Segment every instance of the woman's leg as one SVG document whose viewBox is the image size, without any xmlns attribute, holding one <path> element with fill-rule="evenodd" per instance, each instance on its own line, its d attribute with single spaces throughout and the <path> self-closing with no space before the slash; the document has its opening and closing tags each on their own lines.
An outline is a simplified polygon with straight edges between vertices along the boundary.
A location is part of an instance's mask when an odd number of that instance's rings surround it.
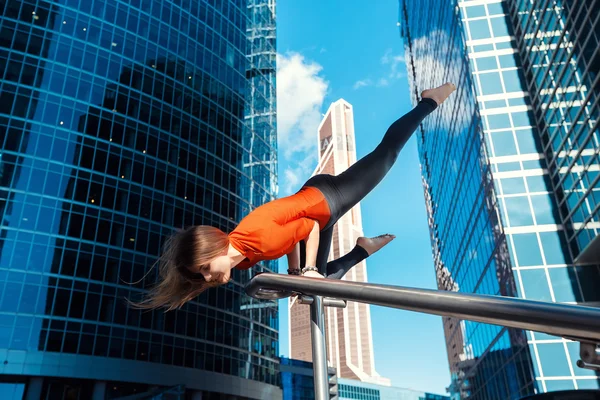
<svg viewBox="0 0 600 400">
<path fill-rule="evenodd" d="M 387 234 L 371 238 L 362 237 L 358 238 L 355 247 L 347 254 L 337 259 L 327 263 L 327 271 L 325 277 L 329 279 L 341 279 L 351 268 L 367 258 L 379 250 L 393 240 L 396 236 Z"/>
<path fill-rule="evenodd" d="M 329 255 L 332 242 L 334 225 L 320 232 L 319 245 L 317 255 L 316 266 L 321 274 L 325 276 L 327 274 L 328 266 L 327 262 Z"/>
<path fill-rule="evenodd" d="M 359 237 L 355 246 L 350 252 L 343 256 L 327 263 L 332 238 L 333 226 L 321 232 L 321 240 L 319 246 L 317 261 L 317 267 L 322 275 L 330 279 L 340 279 L 354 266 L 367 258 L 395 239 L 395 235 L 386 234 L 371 238 Z M 306 257 L 306 245 L 304 241 L 300 241 L 300 268 L 305 267 Z"/>
<path fill-rule="evenodd" d="M 328 263 L 327 264 L 325 277 L 329 279 L 341 279 L 351 268 L 367 258 L 369 255 L 367 251 L 364 248 L 357 244 L 350 252 L 343 256 L 339 258 Z"/>
<path fill-rule="evenodd" d="M 338 194 L 337 199 L 341 203 L 332 205 L 339 216 L 343 215 L 358 203 L 372 190 L 379 184 L 394 164 L 402 148 L 418 127 L 423 120 L 428 115 L 455 90 L 454 85 L 446 84 L 441 87 L 423 92 L 424 97 L 415 108 L 392 124 L 387 131 L 379 145 L 369 154 L 359 160 L 338 176 L 333 177 L 332 181 Z"/>
</svg>

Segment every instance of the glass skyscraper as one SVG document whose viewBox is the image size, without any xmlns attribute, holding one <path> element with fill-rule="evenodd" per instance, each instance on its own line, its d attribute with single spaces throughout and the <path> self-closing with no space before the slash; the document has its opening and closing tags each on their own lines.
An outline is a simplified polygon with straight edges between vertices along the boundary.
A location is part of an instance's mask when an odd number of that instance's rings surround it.
<svg viewBox="0 0 600 400">
<path fill-rule="evenodd" d="M 140 312 L 127 307 L 126 299 L 136 299 L 156 279 L 154 265 L 162 242 L 175 228 L 206 223 L 230 232 L 248 211 L 276 196 L 275 78 L 275 19 L 273 1 L 140 0 L 127 2 L 99 0 L 0 0 L 0 224 L 0 393 L 3 397 L 103 399 L 150 391 L 214 394 L 256 399 L 281 397 L 278 381 L 277 304 L 247 298 L 242 289 L 252 273 L 235 271 L 232 284 L 208 291 L 176 312 Z M 268 263 L 255 267 L 254 272 L 276 269 Z"/>
<path fill-rule="evenodd" d="M 439 289 L 519 297 L 537 300 L 583 304 L 598 302 L 600 276 L 596 259 L 580 261 L 593 252 L 597 213 L 593 200 L 598 168 L 597 116 L 598 64 L 598 6 L 596 2 L 520 1 L 503 2 L 496 0 L 454 2 L 400 1 L 401 32 L 405 39 L 407 65 L 414 102 L 421 90 L 451 80 L 459 88 L 446 104 L 423 124 L 419 137 L 419 149 L 434 257 Z M 453 381 L 449 388 L 456 398 L 512 399 L 532 393 L 568 389 L 599 388 L 596 373 L 577 367 L 578 344 L 555 337 L 445 318 L 444 327 Z"/>
<path fill-rule="evenodd" d="M 540 140 L 540 151 L 544 154 L 555 202 L 558 206 L 557 222 L 568 245 L 567 258 L 579 265 L 597 265 L 593 268 L 579 268 L 575 271 L 569 271 L 569 275 L 584 274 L 583 281 L 592 274 L 597 284 L 600 259 L 600 180 L 598 152 L 600 145 L 598 126 L 600 87 L 600 5 L 599 1 L 569 0 L 544 3 L 511 0 L 506 3 L 504 10 L 509 16 L 514 28 L 517 54 L 522 62 L 522 70 L 525 77 L 524 88 L 527 92 L 534 114 Z M 577 293 L 577 298 L 589 302 L 598 300 L 600 294 L 592 298 L 588 287 L 587 293 Z"/>
<path fill-rule="evenodd" d="M 306 361 L 281 357 L 280 362 L 280 370 L 281 384 L 283 395 L 283 400 L 314 400 L 314 392 L 313 363 Z M 335 370 L 330 368 L 333 372 L 331 375 L 335 376 Z"/>
</svg>

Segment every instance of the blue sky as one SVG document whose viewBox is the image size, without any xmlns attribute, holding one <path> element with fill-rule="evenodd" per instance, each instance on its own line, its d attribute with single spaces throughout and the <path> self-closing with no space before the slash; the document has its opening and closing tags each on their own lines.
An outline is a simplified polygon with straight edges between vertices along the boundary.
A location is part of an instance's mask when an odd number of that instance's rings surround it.
<svg viewBox="0 0 600 400">
<path fill-rule="evenodd" d="M 278 78 L 279 179 L 280 197 L 296 191 L 311 174 L 316 164 L 316 130 L 321 117 L 331 102 L 343 98 L 353 105 L 358 158 L 363 156 L 375 147 L 389 125 L 411 108 L 408 91 L 403 45 L 397 25 L 398 15 L 398 0 L 380 0 L 367 2 L 355 0 L 280 0 L 277 5 L 278 53 Z M 396 234 L 396 240 L 369 259 L 367 264 L 370 282 L 425 288 L 436 288 L 418 160 L 416 141 L 414 136 L 405 147 L 393 169 L 383 182 L 361 203 L 365 236 L 372 236 L 387 233 Z M 443 393 L 450 380 L 441 320 L 437 317 L 371 306 L 376 371 L 392 380 L 392 385 L 439 393 Z M 286 303 L 280 303 L 281 355 L 288 355 L 288 317 Z M 288 268 L 283 259 L 279 266 L 282 273 Z"/>
</svg>

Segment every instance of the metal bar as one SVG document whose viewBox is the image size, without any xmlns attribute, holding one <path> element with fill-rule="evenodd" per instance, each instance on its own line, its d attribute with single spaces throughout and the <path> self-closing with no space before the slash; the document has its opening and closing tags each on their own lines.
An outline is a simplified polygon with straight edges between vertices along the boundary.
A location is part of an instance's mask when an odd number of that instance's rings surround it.
<svg viewBox="0 0 600 400">
<path fill-rule="evenodd" d="M 246 287 L 247 294 L 251 296 L 261 298 L 261 289 L 268 289 L 271 294 L 278 291 L 282 293 L 289 292 L 301 293 L 307 295 L 328 297 L 450 317 L 521 329 L 536 331 L 572 339 L 600 343 L 600 309 L 589 307 L 543 302 L 507 297 L 399 287 L 387 285 L 283 275 L 264 273 L 254 277 Z"/>
<path fill-rule="evenodd" d="M 323 303 L 324 307 L 345 308 L 346 308 L 347 304 L 345 300 L 327 298 L 323 298 Z M 299 299 L 299 304 L 309 305 L 313 303 L 313 297 L 309 296 L 300 296 Z"/>
<path fill-rule="evenodd" d="M 325 324 L 323 300 L 321 296 L 314 296 L 313 301 L 310 306 L 311 324 L 312 354 L 313 365 L 314 383 L 315 400 L 329 400 L 329 387 L 327 369 L 327 359 L 325 333 Z"/>
<path fill-rule="evenodd" d="M 586 368 L 594 370 L 600 370 L 600 349 L 596 343 L 591 343 L 582 342 L 580 345 L 580 357 L 581 359 L 577 361 L 577 365 L 581 368 Z"/>
</svg>

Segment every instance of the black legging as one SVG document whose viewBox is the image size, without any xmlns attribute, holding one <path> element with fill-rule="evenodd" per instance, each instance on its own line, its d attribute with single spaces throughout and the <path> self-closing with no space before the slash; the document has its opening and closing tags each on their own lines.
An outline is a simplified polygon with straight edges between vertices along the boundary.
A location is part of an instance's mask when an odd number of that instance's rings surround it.
<svg viewBox="0 0 600 400">
<path fill-rule="evenodd" d="M 358 245 L 348 254 L 340 258 L 327 263 L 333 232 L 333 226 L 341 217 L 358 203 L 379 184 L 394 164 L 402 148 L 415 131 L 426 116 L 436 109 L 437 104 L 433 99 L 423 98 L 415 108 L 393 123 L 388 129 L 379 145 L 370 153 L 358 161 L 341 174 L 334 176 L 325 174 L 315 175 L 306 182 L 304 186 L 315 187 L 321 191 L 326 199 L 330 209 L 331 217 L 326 226 L 321 229 L 317 260 L 317 269 L 328 278 L 341 279 L 350 268 L 367 257 L 367 252 Z M 300 263 L 304 266 L 304 256 Z M 303 256 L 306 251 L 300 251 Z"/>
</svg>

